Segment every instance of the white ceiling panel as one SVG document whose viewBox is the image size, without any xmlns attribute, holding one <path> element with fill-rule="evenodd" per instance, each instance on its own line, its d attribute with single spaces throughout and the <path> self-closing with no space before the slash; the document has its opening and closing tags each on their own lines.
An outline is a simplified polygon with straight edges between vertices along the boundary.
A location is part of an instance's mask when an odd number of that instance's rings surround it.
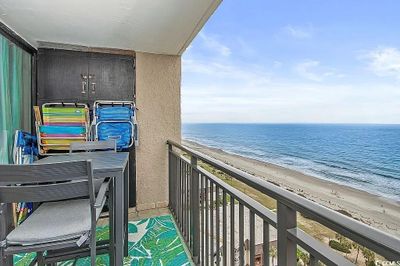
<svg viewBox="0 0 400 266">
<path fill-rule="evenodd" d="M 201 28 L 222 1 L 220 0 L 87 0 L 0 0 L 0 20 L 34 46 L 38 47 L 38 42 L 49 42 L 107 48 L 126 49 L 161 54 L 180 54 L 184 51 Z"/>
</svg>

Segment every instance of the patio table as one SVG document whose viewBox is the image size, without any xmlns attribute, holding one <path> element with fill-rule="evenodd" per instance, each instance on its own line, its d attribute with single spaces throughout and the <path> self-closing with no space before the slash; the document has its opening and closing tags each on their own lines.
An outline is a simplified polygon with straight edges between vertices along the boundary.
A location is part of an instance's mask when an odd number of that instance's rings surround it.
<svg viewBox="0 0 400 266">
<path fill-rule="evenodd" d="M 128 247 L 128 208 L 129 164 L 129 152 L 120 152 L 116 153 L 104 151 L 105 152 L 100 151 L 94 152 L 74 153 L 66 155 L 56 155 L 47 157 L 36 162 L 37 164 L 46 163 L 51 163 L 86 160 L 91 160 L 93 168 L 93 175 L 95 179 L 100 179 L 108 177 L 112 178 L 113 185 L 111 191 L 113 199 L 113 204 L 110 217 L 110 237 L 115 241 L 111 241 L 110 252 L 110 265 L 123 265 L 123 257 L 127 255 Z"/>
</svg>

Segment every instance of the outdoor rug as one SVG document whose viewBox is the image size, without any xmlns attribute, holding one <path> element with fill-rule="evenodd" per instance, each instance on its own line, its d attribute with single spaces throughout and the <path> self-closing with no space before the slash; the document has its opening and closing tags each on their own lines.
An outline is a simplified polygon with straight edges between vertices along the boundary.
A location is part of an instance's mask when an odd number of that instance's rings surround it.
<svg viewBox="0 0 400 266">
<path fill-rule="evenodd" d="M 129 232 L 128 240 L 129 256 L 125 258 L 124 265 L 131 265 L 150 266 L 157 265 L 168 266 L 191 265 L 190 260 L 185 250 L 185 247 L 175 225 L 172 216 L 167 215 L 144 219 L 137 221 L 129 222 L 128 228 Z M 28 254 L 14 255 L 14 265 L 19 266 L 28 266 L 36 254 Z M 83 266 L 90 265 L 90 258 L 80 258 L 74 265 L 74 261 L 59 262 L 57 266 L 74 266 L 72 265 Z M 97 227 L 96 236 L 98 240 L 104 240 L 109 238 L 108 226 Z M 96 256 L 96 265 L 103 266 L 109 266 L 109 260 L 108 255 Z"/>
</svg>

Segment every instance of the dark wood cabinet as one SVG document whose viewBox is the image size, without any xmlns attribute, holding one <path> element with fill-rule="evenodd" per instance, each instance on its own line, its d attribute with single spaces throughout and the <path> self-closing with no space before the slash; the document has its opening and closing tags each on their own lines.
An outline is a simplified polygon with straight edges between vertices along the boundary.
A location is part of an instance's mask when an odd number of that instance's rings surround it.
<svg viewBox="0 0 400 266">
<path fill-rule="evenodd" d="M 72 102 L 87 103 L 91 108 L 95 100 L 134 100 L 135 90 L 134 86 L 135 82 L 135 62 L 133 56 L 99 53 L 71 51 L 55 49 L 39 49 L 37 59 L 37 105 L 50 102 Z M 136 205 L 136 188 L 135 149 L 133 147 L 129 149 L 130 155 L 129 205 L 132 207 Z"/>
<path fill-rule="evenodd" d="M 87 103 L 92 107 L 95 100 L 133 100 L 134 96 L 134 87 L 135 69 L 134 60 L 133 56 L 109 54 L 48 49 L 39 49 L 37 61 L 38 69 L 38 79 L 37 94 L 38 104 L 40 105 L 46 102 L 78 102 Z"/>
</svg>

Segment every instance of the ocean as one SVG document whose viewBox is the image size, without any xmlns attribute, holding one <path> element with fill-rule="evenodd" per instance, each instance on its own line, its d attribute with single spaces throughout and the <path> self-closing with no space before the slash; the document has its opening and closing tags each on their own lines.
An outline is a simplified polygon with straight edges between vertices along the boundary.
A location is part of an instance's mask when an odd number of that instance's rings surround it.
<svg viewBox="0 0 400 266">
<path fill-rule="evenodd" d="M 373 194 L 400 201 L 400 125 L 338 124 L 183 124 L 182 129 L 183 138 L 192 141 L 211 147 L 221 149 L 227 152 L 275 164 L 323 179 L 331 181 L 369 192 Z"/>
</svg>

